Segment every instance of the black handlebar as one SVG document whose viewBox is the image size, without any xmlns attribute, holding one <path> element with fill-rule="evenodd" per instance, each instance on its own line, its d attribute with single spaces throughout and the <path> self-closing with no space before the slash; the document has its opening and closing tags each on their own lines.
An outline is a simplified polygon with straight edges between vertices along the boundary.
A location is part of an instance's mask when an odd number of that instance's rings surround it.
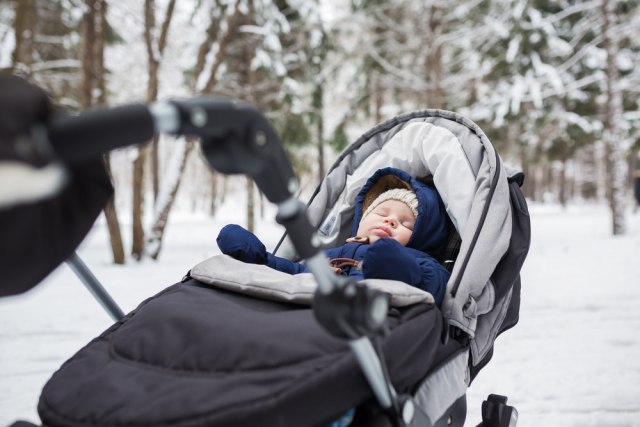
<svg viewBox="0 0 640 427">
<path fill-rule="evenodd" d="M 48 138 L 59 160 L 67 164 L 74 164 L 95 158 L 114 149 L 139 144 L 151 139 L 155 133 L 153 117 L 148 107 L 141 104 L 91 111 L 76 116 L 69 116 L 59 117 L 49 123 L 48 128 Z"/>
<path fill-rule="evenodd" d="M 209 164 L 219 172 L 227 174 L 243 174 L 251 176 L 270 202 L 278 204 L 292 197 L 299 186 L 292 167 L 283 149 L 276 131 L 260 110 L 252 106 L 228 101 L 204 99 L 192 99 L 194 100 L 172 102 L 179 112 L 180 124 L 176 133 L 183 135 L 192 135 L 200 138 L 203 153 Z"/>
<path fill-rule="evenodd" d="M 95 158 L 114 149 L 147 142 L 159 131 L 180 135 L 200 138 L 203 153 L 211 166 L 219 172 L 227 174 L 245 174 L 252 177 L 260 189 L 271 202 L 278 204 L 290 198 L 298 187 L 292 167 L 285 154 L 276 132 L 261 112 L 253 106 L 226 101 L 201 98 L 183 101 L 174 101 L 163 106 L 163 116 L 157 117 L 159 109 L 138 104 L 86 112 L 77 116 L 58 117 L 48 124 L 48 138 L 58 159 L 67 164 L 74 164 Z M 168 127 L 166 121 L 173 122 Z"/>
</svg>

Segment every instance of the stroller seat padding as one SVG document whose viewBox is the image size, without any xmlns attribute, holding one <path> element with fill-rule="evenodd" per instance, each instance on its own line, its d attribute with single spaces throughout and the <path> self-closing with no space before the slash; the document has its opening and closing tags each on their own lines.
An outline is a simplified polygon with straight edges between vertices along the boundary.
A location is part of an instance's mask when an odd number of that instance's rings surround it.
<svg viewBox="0 0 640 427">
<path fill-rule="evenodd" d="M 218 255 L 210 258 L 196 265 L 190 272 L 191 277 L 215 287 L 254 296 L 263 299 L 307 305 L 311 305 L 317 284 L 311 273 L 292 275 L 278 271 L 264 265 L 248 264 L 226 255 Z M 388 296 L 390 307 L 402 307 L 419 303 L 434 303 L 434 297 L 427 292 L 399 281 L 379 279 L 370 279 L 363 281 L 370 287 L 378 290 Z M 242 275 L 236 273 L 242 271 Z"/>
<path fill-rule="evenodd" d="M 211 287 L 194 279 L 188 279 L 185 283 L 175 284 L 143 304 L 82 349 L 61 367 L 44 387 L 38 407 L 43 422 L 49 426 L 257 426 L 326 425 L 373 395 L 346 341 L 332 337 L 316 322 L 312 310 L 302 305 L 266 300 Z M 389 319 L 390 333 L 382 342 L 393 383 L 401 391 L 411 388 L 417 378 L 426 375 L 438 345 L 442 323 L 440 312 L 433 304 L 416 304 L 400 309 L 393 309 Z"/>
</svg>

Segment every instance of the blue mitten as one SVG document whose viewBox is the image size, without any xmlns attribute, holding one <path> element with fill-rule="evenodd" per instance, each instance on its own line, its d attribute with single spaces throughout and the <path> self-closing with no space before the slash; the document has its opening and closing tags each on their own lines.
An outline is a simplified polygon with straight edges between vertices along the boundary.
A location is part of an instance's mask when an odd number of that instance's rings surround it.
<svg viewBox="0 0 640 427">
<path fill-rule="evenodd" d="M 363 272 L 364 278 L 370 278 L 394 280 L 401 281 L 413 286 L 417 286 L 421 280 L 421 271 L 417 259 L 412 255 L 410 251 L 394 239 L 383 238 L 370 245 L 365 254 L 363 260 Z"/>
<path fill-rule="evenodd" d="M 243 262 L 258 264 L 265 264 L 267 257 L 266 249 L 263 243 L 252 233 L 240 226 L 235 224 L 229 224 L 222 228 L 216 240 L 219 248 L 223 253 Z"/>
</svg>

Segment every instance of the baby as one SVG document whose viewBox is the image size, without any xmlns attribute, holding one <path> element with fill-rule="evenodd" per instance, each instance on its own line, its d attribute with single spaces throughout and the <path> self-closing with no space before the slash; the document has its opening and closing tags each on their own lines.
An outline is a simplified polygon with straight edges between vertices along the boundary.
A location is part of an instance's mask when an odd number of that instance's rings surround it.
<svg viewBox="0 0 640 427">
<path fill-rule="evenodd" d="M 363 186 L 356 199 L 352 236 L 342 246 L 324 250 L 335 271 L 358 280 L 370 278 L 398 280 L 431 293 L 439 306 L 442 301 L 450 273 L 435 259 L 443 249 L 448 235 L 444 204 L 435 189 L 414 179 L 404 171 L 394 168 L 385 168 L 377 171 Z M 307 266 L 268 253 L 260 240 L 254 235 L 238 225 L 227 225 L 221 230 L 217 239 L 218 246 L 223 253 L 245 262 L 267 265 L 277 270 L 291 274 L 308 272 Z"/>
</svg>

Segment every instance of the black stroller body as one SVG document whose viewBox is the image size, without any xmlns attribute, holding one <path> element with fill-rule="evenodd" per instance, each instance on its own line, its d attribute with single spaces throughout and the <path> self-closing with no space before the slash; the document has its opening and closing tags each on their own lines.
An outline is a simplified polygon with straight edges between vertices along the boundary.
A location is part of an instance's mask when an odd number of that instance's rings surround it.
<svg viewBox="0 0 640 427">
<path fill-rule="evenodd" d="M 290 276 L 256 265 L 244 265 L 223 255 L 197 264 L 183 280 L 146 301 L 74 355 L 53 376 L 44 388 L 38 407 L 43 423 L 49 426 L 255 426 L 328 425 L 352 408 L 356 408 L 353 425 L 382 425 L 373 394 L 350 347 L 353 343 L 334 337 L 318 324 L 311 308 L 315 283 L 309 274 Z M 452 222 L 450 243 L 442 260 L 452 271 L 442 308 L 436 307 L 428 296 L 397 283 L 370 283 L 389 295 L 388 334 L 376 338 L 386 370 L 397 392 L 412 395 L 431 425 L 463 425 L 465 391 L 479 370 L 490 360 L 496 335 L 518 323 L 520 296 L 520 270 L 529 246 L 530 232 L 527 206 L 519 189 L 523 174 L 505 167 L 485 135 L 474 123 L 456 114 L 438 110 L 426 110 L 398 117 L 375 128 L 353 143 L 337 160 L 308 204 L 309 218 L 323 244 L 330 246 L 344 241 L 350 231 L 355 192 L 372 172 L 382 166 L 392 166 L 433 182 L 443 198 Z M 280 256 L 296 257 L 288 238 L 278 249 Z"/>
</svg>

